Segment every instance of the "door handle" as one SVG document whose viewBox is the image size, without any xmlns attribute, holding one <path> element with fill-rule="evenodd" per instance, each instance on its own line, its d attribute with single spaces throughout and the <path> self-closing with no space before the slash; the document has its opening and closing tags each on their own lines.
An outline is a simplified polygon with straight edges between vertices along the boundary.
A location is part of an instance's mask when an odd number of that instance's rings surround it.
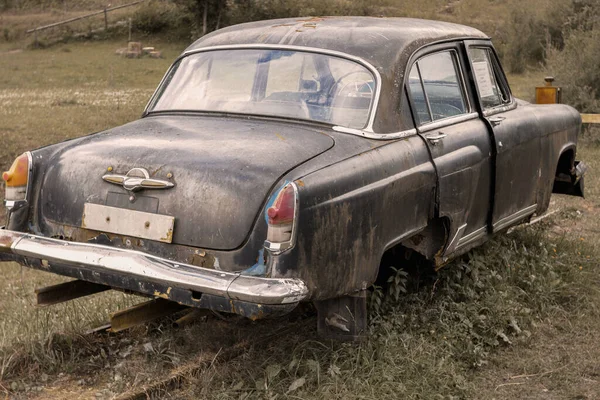
<svg viewBox="0 0 600 400">
<path fill-rule="evenodd" d="M 428 136 L 426 137 L 429 142 L 433 145 L 437 145 L 441 140 L 447 136 L 446 134 L 440 132 L 439 134 L 435 135 Z"/>
<path fill-rule="evenodd" d="M 491 117 L 488 119 L 490 123 L 492 126 L 493 127 L 497 126 L 501 124 L 501 122 L 505 120 L 505 117 L 499 116 L 494 116 L 496 117 Z"/>
</svg>

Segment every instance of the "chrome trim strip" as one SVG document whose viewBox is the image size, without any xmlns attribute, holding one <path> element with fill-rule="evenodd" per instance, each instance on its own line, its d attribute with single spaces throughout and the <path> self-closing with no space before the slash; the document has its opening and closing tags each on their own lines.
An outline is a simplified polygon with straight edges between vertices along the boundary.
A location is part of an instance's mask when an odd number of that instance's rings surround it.
<svg viewBox="0 0 600 400">
<path fill-rule="evenodd" d="M 466 230 L 467 225 L 466 223 L 464 224 L 458 228 L 453 238 L 452 238 L 443 254 L 443 257 L 445 257 L 453 252 L 456 248 L 465 230 Z"/>
<path fill-rule="evenodd" d="M 332 129 L 337 132 L 345 133 L 376 140 L 392 140 L 404 138 L 416 135 L 418 131 L 415 129 L 411 129 L 398 132 L 383 134 L 369 132 L 362 130 L 349 128 L 338 126 L 334 126 Z"/>
<path fill-rule="evenodd" d="M 106 174 L 102 176 L 103 180 L 109 183 L 120 185 L 127 190 L 133 192 L 143 189 L 168 189 L 176 186 L 171 182 L 158 179 L 150 178 L 149 172 L 143 168 L 133 168 L 124 175 L 118 174 Z"/>
<path fill-rule="evenodd" d="M 237 44 L 233 45 L 222 45 L 205 47 L 184 51 L 173 63 L 163 78 L 147 104 L 143 114 L 145 116 L 148 112 L 148 107 L 154 102 L 156 95 L 175 64 L 181 59 L 192 54 L 210 51 L 245 49 L 255 49 L 286 50 L 313 53 L 328 55 L 349 60 L 361 64 L 374 74 L 376 81 L 376 89 L 374 97 L 372 100 L 369 114 L 369 118 L 366 127 L 362 129 L 366 132 L 374 133 L 373 128 L 376 113 L 379 103 L 382 81 L 379 71 L 370 63 L 362 58 L 338 51 L 319 48 L 292 45 L 272 44 Z"/>
<path fill-rule="evenodd" d="M 96 270 L 135 277 L 143 281 L 157 281 L 163 284 L 180 288 L 242 301 L 261 304 L 290 304 L 298 302 L 308 297 L 308 290 L 303 280 L 288 278 L 273 278 L 242 276 L 238 273 L 218 271 L 178 262 L 137 251 L 95 244 L 70 242 L 14 231 L 0 230 L 0 250 L 1 260 L 5 261 L 10 254 L 27 258 L 27 263 L 43 260 L 51 266 L 54 263 L 87 270 Z M 21 261 L 17 256 L 14 261 Z"/>
<path fill-rule="evenodd" d="M 534 204 L 521 210 L 513 214 L 503 218 L 496 222 L 493 226 L 493 231 L 495 232 L 509 226 L 518 221 L 523 219 L 528 216 L 534 213 L 537 208 L 537 204 Z"/>
<path fill-rule="evenodd" d="M 422 125 L 417 128 L 418 132 L 422 134 L 433 130 L 438 129 L 463 122 L 473 120 L 479 118 L 479 114 L 475 112 L 471 112 L 473 113 L 463 114 L 446 118 L 429 123 Z"/>
<path fill-rule="evenodd" d="M 483 116 L 487 118 L 493 116 L 493 115 L 502 113 L 513 110 L 517 108 L 517 103 L 514 99 L 514 98 L 511 93 L 511 103 L 506 105 L 498 106 L 493 108 L 487 109 L 483 111 Z"/>
<path fill-rule="evenodd" d="M 487 226 L 484 226 L 480 228 L 463 237 L 459 240 L 457 244 L 456 249 L 463 247 L 481 238 L 482 237 L 484 237 L 487 232 Z"/>
</svg>

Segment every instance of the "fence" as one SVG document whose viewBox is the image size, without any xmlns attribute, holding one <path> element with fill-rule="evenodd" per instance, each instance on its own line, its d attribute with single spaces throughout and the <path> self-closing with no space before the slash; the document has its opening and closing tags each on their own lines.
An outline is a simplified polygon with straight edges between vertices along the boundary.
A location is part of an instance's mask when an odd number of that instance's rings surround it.
<svg viewBox="0 0 600 400">
<path fill-rule="evenodd" d="M 582 123 L 587 124 L 600 124 L 600 114 L 581 114 L 582 119 Z"/>
<path fill-rule="evenodd" d="M 35 40 L 37 43 L 37 35 L 39 31 L 41 31 L 73 22 L 102 14 L 104 14 L 104 18 L 105 30 L 108 29 L 108 13 L 116 10 L 136 5 L 141 3 L 146 0 L 139 0 L 131 3 L 126 4 L 118 6 L 108 8 L 88 14 L 58 22 L 47 25 L 37 27 L 26 31 L 27 34 L 35 33 Z"/>
</svg>

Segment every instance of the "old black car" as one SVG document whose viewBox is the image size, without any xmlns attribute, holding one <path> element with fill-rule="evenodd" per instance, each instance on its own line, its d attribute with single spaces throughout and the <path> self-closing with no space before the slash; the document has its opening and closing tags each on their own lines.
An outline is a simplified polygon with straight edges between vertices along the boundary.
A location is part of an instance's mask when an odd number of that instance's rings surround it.
<svg viewBox="0 0 600 400">
<path fill-rule="evenodd" d="M 4 175 L 8 224 L 0 233 L 0 259 L 106 286 L 166 299 L 188 306 L 235 313 L 254 319 L 288 313 L 301 302 L 315 302 L 319 315 L 319 329 L 322 334 L 356 337 L 366 325 L 365 291 L 376 280 L 383 255 L 402 248 L 417 252 L 439 267 L 498 233 L 547 210 L 552 192 L 582 195 L 584 165 L 575 161 L 577 137 L 581 123 L 579 112 L 566 105 L 533 105 L 513 97 L 490 38 L 478 30 L 454 24 L 413 19 L 338 17 L 272 20 L 229 27 L 200 38 L 176 60 L 153 95 L 140 120 L 112 129 L 22 154 Z"/>
</svg>

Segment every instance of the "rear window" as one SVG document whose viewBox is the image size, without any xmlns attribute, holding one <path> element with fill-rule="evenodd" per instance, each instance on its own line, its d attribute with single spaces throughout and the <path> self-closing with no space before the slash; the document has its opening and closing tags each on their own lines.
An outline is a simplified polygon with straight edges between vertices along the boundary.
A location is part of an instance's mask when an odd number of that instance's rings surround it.
<svg viewBox="0 0 600 400">
<path fill-rule="evenodd" d="M 312 120 L 358 129 L 366 127 L 375 94 L 376 82 L 372 72 L 362 64 L 346 59 L 323 54 L 285 50 L 239 49 L 201 52 L 184 57 L 171 70 L 150 106 L 149 111 L 188 110 L 251 114 Z"/>
</svg>

